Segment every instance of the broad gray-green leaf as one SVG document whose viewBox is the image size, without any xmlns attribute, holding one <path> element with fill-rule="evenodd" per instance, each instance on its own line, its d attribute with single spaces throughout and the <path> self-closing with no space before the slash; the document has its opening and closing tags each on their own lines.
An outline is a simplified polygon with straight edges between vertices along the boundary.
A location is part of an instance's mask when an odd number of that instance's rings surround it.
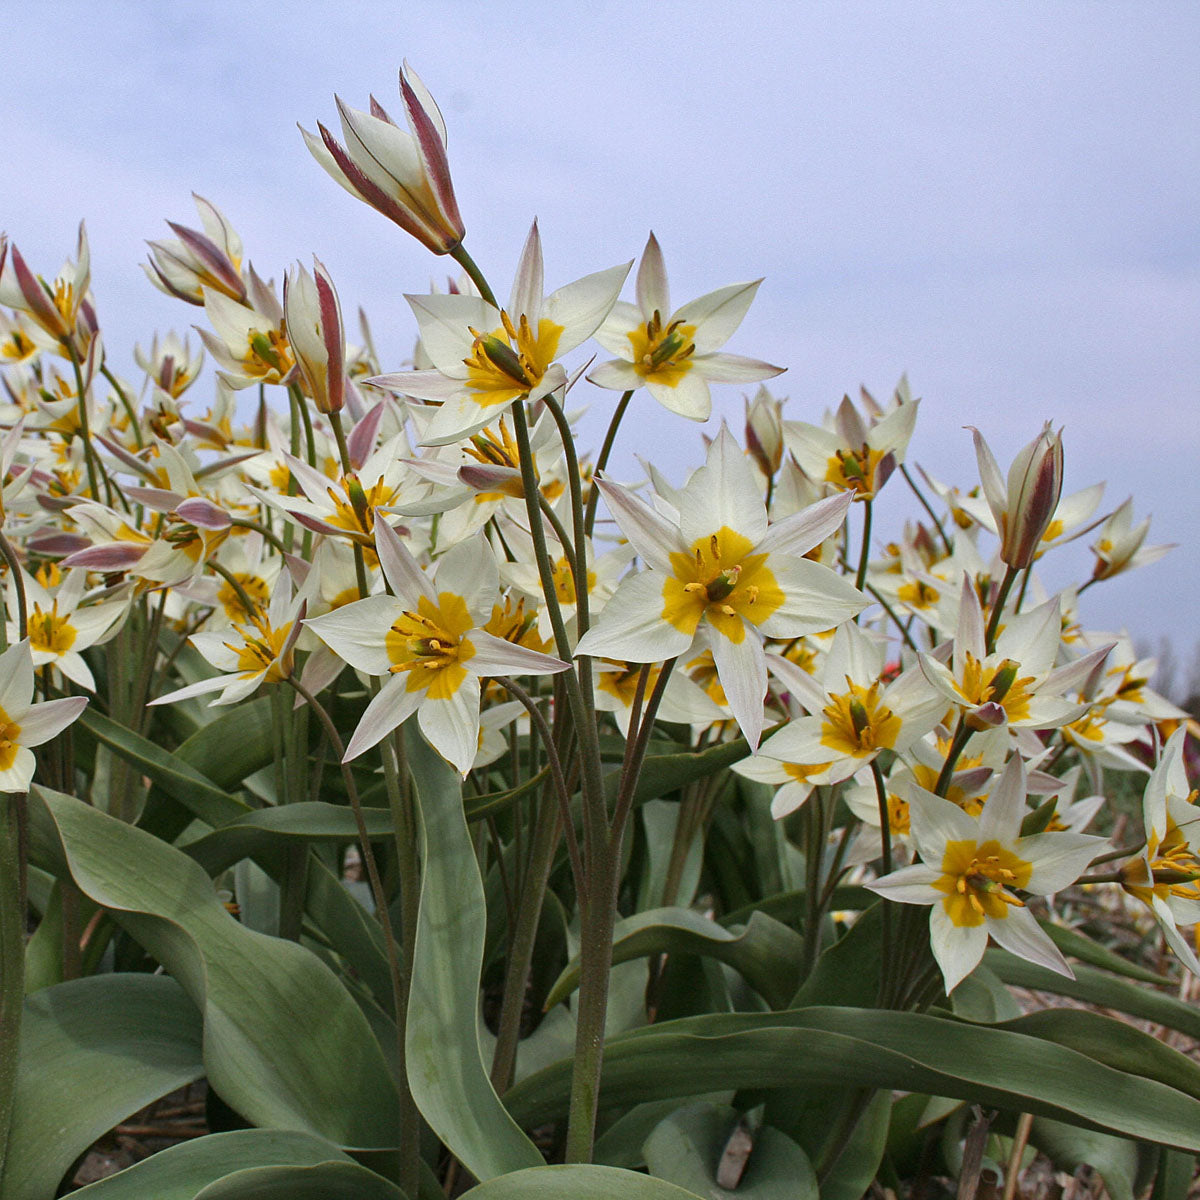
<svg viewBox="0 0 1200 1200">
<path fill-rule="evenodd" d="M 731 1107 L 700 1103 L 681 1108 L 659 1123 L 647 1139 L 644 1150 L 649 1173 L 713 1200 L 818 1200 L 817 1180 L 806 1155 L 794 1141 L 778 1130 L 764 1125 L 753 1134 L 753 1145 L 744 1171 L 734 1190 L 717 1185 L 716 1170 L 726 1145 L 740 1115 Z"/>
<path fill-rule="evenodd" d="M 1134 1181 L 1137 1173 L 1138 1157 L 1136 1146 L 1127 1140 L 1038 1117 L 1033 1123 L 1030 1141 L 1063 1171 L 1072 1172 L 1082 1163 L 1091 1166 L 1102 1176 L 1106 1190 L 1111 1200 L 1134 1200 Z"/>
<path fill-rule="evenodd" d="M 332 1161 L 305 1166 L 261 1166 L 238 1170 L 197 1192 L 193 1200 L 404 1200 L 404 1193 L 394 1184 L 355 1162 Z"/>
<path fill-rule="evenodd" d="M 460 780 L 455 771 L 427 745 L 409 721 L 405 732 L 419 823 L 423 867 L 406 1036 L 406 1054 L 410 1086 L 416 1104 L 431 1127 L 476 1178 L 486 1180 L 544 1162 L 541 1155 L 509 1115 L 493 1089 L 481 1054 L 477 1029 L 477 1002 L 485 936 L 484 890 L 462 805 Z"/>
<path fill-rule="evenodd" d="M 644 1144 L 649 1135 L 660 1122 L 683 1106 L 683 1101 L 674 1098 L 636 1105 L 617 1120 L 596 1139 L 592 1160 L 601 1164 L 635 1170 L 645 1165 Z M 693 1102 L 727 1105 L 733 1099 L 734 1091 L 723 1091 L 696 1097 Z"/>
<path fill-rule="evenodd" d="M 697 1200 L 697 1194 L 662 1180 L 617 1168 L 594 1165 L 555 1165 L 522 1170 L 492 1179 L 464 1193 L 462 1200 L 587 1200 Z"/>
<path fill-rule="evenodd" d="M 984 962 L 1007 984 L 1067 996 L 1165 1025 L 1200 1040 L 1200 1010 L 1175 998 L 1091 967 L 1074 966 L 1075 979 L 1071 979 L 999 950 L 988 950 Z"/>
<path fill-rule="evenodd" d="M 353 812 L 349 807 L 318 801 L 304 801 L 249 811 L 188 845 L 186 852 L 213 876 L 242 859 L 290 844 L 305 842 L 357 842 L 359 834 Z M 391 838 L 393 834 L 392 816 L 387 809 L 363 808 L 364 819 L 370 838 Z"/>
<path fill-rule="evenodd" d="M 66 1169 L 95 1139 L 144 1106 L 203 1075 L 201 1019 L 198 1011 L 174 979 L 144 974 L 106 974 L 49 986 L 26 998 L 22 1020 L 13 1123 L 0 1193 L 0 1200 L 42 1200 L 53 1195 Z"/>
<path fill-rule="evenodd" d="M 887 1145 L 892 1103 L 891 1092 L 882 1089 L 872 1096 L 843 1150 L 822 1179 L 820 1185 L 821 1200 L 857 1200 L 866 1195 L 877 1173 Z"/>
<path fill-rule="evenodd" d="M 686 953 L 715 958 L 736 969 L 774 1008 L 784 1007 L 796 991 L 803 940 L 794 931 L 761 913 L 753 913 L 745 930 L 737 934 L 687 908 L 670 907 L 650 910 L 618 922 L 614 932 L 613 963 L 659 953 Z M 580 963 L 577 957 L 563 971 L 545 1002 L 548 1009 L 567 997 L 579 985 Z"/>
<path fill-rule="evenodd" d="M 207 824 L 218 825 L 241 813 L 249 811 L 245 803 L 231 795 L 180 755 L 164 749 L 152 741 L 137 734 L 100 713 L 89 709 L 80 716 L 79 723 L 83 730 L 135 767 Z"/>
<path fill-rule="evenodd" d="M 600 1100 L 603 1106 L 631 1104 L 726 1087 L 862 1086 L 924 1092 L 1085 1124 L 1122 1135 L 1191 1150 L 1200 1149 L 1200 1101 L 1163 1084 L 1111 1068 L 1075 1051 L 1004 1029 L 967 1025 L 929 1015 L 854 1008 L 808 1008 L 778 1013 L 713 1015 L 668 1022 L 613 1038 L 606 1048 Z M 515 1119 L 530 1125 L 561 1115 L 569 1090 L 571 1063 L 561 1062 L 521 1082 L 505 1098 Z"/>
<path fill-rule="evenodd" d="M 1125 977 L 1160 986 L 1172 986 L 1172 980 L 1130 962 L 1076 930 L 1048 920 L 1039 921 L 1042 928 L 1062 952 L 1092 966 L 1102 968 Z"/>
<path fill-rule="evenodd" d="M 1087 1010 L 1058 1008 L 1034 1012 L 1005 1022 L 1003 1028 L 1043 1038 L 1052 1043 L 1076 1050 L 1095 1060 L 1117 1069 L 1158 1081 L 1200 1100 L 1200 1066 L 1194 1060 L 1128 1023 Z"/>
<path fill-rule="evenodd" d="M 331 1142 L 308 1134 L 276 1130 L 254 1129 L 213 1134 L 170 1147 L 114 1175 L 71 1193 L 83 1200 L 193 1200 L 198 1192 L 236 1170 L 241 1171 L 257 1167 L 307 1166 L 334 1161 L 352 1164 L 353 1160 Z"/>
<path fill-rule="evenodd" d="M 85 895 L 114 913 L 114 918 L 181 983 L 204 1016 L 204 1059 L 209 1080 L 222 1098 L 255 1125 L 304 1130 L 348 1147 L 385 1148 L 395 1144 L 398 1102 L 386 1063 L 364 1016 L 327 966 L 300 945 L 248 931 L 228 914 L 201 868 L 180 851 L 140 829 L 125 824 L 69 796 L 36 788 L 31 794 L 31 853 L 45 866 L 61 874 L 68 871 Z"/>
</svg>

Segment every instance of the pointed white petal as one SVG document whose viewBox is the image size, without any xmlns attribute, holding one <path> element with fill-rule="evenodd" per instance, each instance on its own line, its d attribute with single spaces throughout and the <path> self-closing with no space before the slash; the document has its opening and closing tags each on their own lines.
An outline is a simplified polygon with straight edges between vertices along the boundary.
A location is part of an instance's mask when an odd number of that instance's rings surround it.
<svg viewBox="0 0 1200 1200">
<path fill-rule="evenodd" d="M 767 675 L 762 644 L 754 633 L 746 631 L 740 642 L 735 642 L 711 629 L 710 643 L 718 676 L 732 712 L 741 730 L 752 750 L 757 749 L 765 721 L 764 706 L 767 688 Z"/>
<path fill-rule="evenodd" d="M 659 571 L 674 574 L 669 555 L 675 553 L 687 553 L 687 546 L 677 528 L 626 487 L 603 480 L 596 480 L 597 484 L 609 510 L 621 531 L 646 565 Z"/>
<path fill-rule="evenodd" d="M 465 776 L 470 769 L 479 747 L 479 683 L 476 677 L 468 676 L 448 699 L 425 700 L 418 711 L 418 720 L 421 730 L 433 748 Z"/>
<path fill-rule="evenodd" d="M 744 318 L 762 279 L 754 281 L 735 284 L 718 289 L 686 304 L 674 313 L 672 319 L 697 326 L 694 338 L 697 354 L 707 354 L 719 349 L 735 331 Z"/>
<path fill-rule="evenodd" d="M 771 525 L 757 547 L 758 551 L 770 553 L 776 552 L 802 556 L 829 537 L 843 525 L 854 496 L 853 491 L 845 491 L 815 503 Z"/>
<path fill-rule="evenodd" d="M 88 703 L 87 697 L 72 697 L 36 704 L 21 715 L 19 744 L 28 747 L 38 746 L 51 739 L 76 720 Z"/>
<path fill-rule="evenodd" d="M 605 605 L 597 620 L 579 642 L 575 653 L 633 662 L 659 662 L 682 654 L 692 642 L 692 634 L 678 630 L 663 618 L 665 575 L 647 570 L 626 578 Z"/>
<path fill-rule="evenodd" d="M 680 530 L 684 543 L 689 547 L 724 528 L 730 529 L 746 538 L 756 547 L 768 530 L 765 504 L 748 459 L 733 438 L 726 425 L 722 425 L 720 432 L 709 448 L 705 465 L 695 471 L 683 489 L 680 513 Z"/>
<path fill-rule="evenodd" d="M 466 635 L 476 653 L 464 664 L 472 673 L 485 677 L 501 675 L 538 675 L 551 674 L 569 669 L 569 665 L 558 658 L 522 647 L 492 635 L 483 630 L 477 629 Z"/>
<path fill-rule="evenodd" d="M 636 280 L 636 293 L 638 305 L 644 318 L 648 321 L 657 310 L 664 322 L 668 320 L 671 313 L 667 275 L 661 249 L 655 235 L 651 231 L 640 262 Z"/>
<path fill-rule="evenodd" d="M 972 926 L 957 926 L 948 918 L 943 905 L 939 903 L 931 909 L 930 930 L 931 947 L 943 975 L 947 993 L 951 992 L 979 963 L 987 946 L 988 934 L 986 925 Z"/>
<path fill-rule="evenodd" d="M 986 926 L 992 938 L 1002 947 L 1018 957 L 1045 967 L 1050 970 L 1070 978 L 1075 978 L 1073 972 L 1064 957 L 1027 909 L 1008 906 L 1007 916 L 1001 919 L 988 918 Z"/>
<path fill-rule="evenodd" d="M 345 751 L 343 762 L 349 762 L 375 745 L 416 711 L 424 695 L 421 691 L 406 691 L 407 677 L 403 673 L 390 678 L 368 705 Z"/>
<path fill-rule="evenodd" d="M 673 385 L 669 386 L 659 381 L 652 379 L 646 381 L 647 390 L 655 400 L 669 411 L 691 420 L 706 421 L 711 414 L 712 405 L 710 389 L 703 375 L 693 370 L 686 373 Z"/>
</svg>

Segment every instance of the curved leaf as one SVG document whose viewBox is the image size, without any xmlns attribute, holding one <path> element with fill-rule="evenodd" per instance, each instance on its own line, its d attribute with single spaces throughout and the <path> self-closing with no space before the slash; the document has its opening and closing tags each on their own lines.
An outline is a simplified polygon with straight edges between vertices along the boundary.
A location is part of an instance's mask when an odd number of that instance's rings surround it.
<svg viewBox="0 0 1200 1200">
<path fill-rule="evenodd" d="M 178 754 L 170 752 L 96 711 L 85 710 L 77 722 L 81 728 L 120 757 L 135 766 L 166 793 L 208 824 L 218 825 L 250 810 L 243 801 L 233 796 Z"/>
<path fill-rule="evenodd" d="M 1030 1141 L 1052 1160 L 1059 1170 L 1073 1172 L 1079 1165 L 1086 1164 L 1100 1173 L 1110 1200 L 1135 1200 L 1135 1182 L 1138 1166 L 1138 1156 L 1135 1144 L 1127 1140 L 1038 1117 L 1033 1122 Z"/>
<path fill-rule="evenodd" d="M 307 1166 L 334 1161 L 349 1163 L 353 1161 L 331 1142 L 308 1134 L 286 1131 L 254 1129 L 212 1134 L 167 1148 L 114 1175 L 89 1185 L 70 1194 L 85 1200 L 192 1200 L 201 1189 L 229 1175 L 235 1167 L 240 1171 L 256 1167 Z"/>
<path fill-rule="evenodd" d="M 696 1194 L 668 1182 L 618 1168 L 594 1165 L 555 1165 L 522 1170 L 492 1179 L 464 1193 L 462 1200 L 564 1200 L 567 1196 L 572 1200 L 696 1200 Z"/>
<path fill-rule="evenodd" d="M 1063 954 L 1095 967 L 1099 967 L 1125 977 L 1160 986 L 1172 986 L 1171 980 L 1128 961 L 1075 929 L 1061 925 L 1049 920 L 1043 920 L 1038 923 Z"/>
<path fill-rule="evenodd" d="M 238 1170 L 197 1192 L 193 1200 L 404 1200 L 404 1193 L 393 1183 L 352 1161 L 333 1161 L 304 1166 L 261 1166 Z"/>
<path fill-rule="evenodd" d="M 1059 1008 L 1036 1012 L 1005 1022 L 1001 1027 L 1047 1040 L 1078 1051 L 1097 1061 L 1124 1071 L 1158 1081 L 1200 1100 L 1200 1064 L 1156 1038 L 1125 1022 L 1086 1010 Z"/>
<path fill-rule="evenodd" d="M 930 1093 L 1067 1120 L 1127 1136 L 1193 1150 L 1200 1147 L 1200 1102 L 1166 1085 L 1107 1067 L 1073 1050 L 1000 1028 L 964 1025 L 930 1015 L 847 1008 L 806 1008 L 781 1013 L 716 1015 L 681 1019 L 612 1038 L 606 1048 L 601 1105 L 631 1104 L 723 1087 L 864 1086 Z M 526 1125 L 561 1116 L 569 1092 L 570 1062 L 561 1062 L 522 1081 L 505 1096 L 513 1116 Z"/>
<path fill-rule="evenodd" d="M 346 1146 L 381 1149 L 395 1145 L 398 1102 L 385 1060 L 364 1016 L 327 966 L 300 945 L 252 932 L 235 921 L 217 898 L 211 882 L 198 865 L 180 851 L 140 829 L 125 824 L 69 796 L 36 788 L 31 794 L 31 854 L 59 875 L 68 871 L 82 891 L 96 903 L 112 911 L 116 920 L 180 982 L 204 1016 L 204 1061 L 209 1079 L 222 1098 L 253 1124 L 303 1130 Z"/>
<path fill-rule="evenodd" d="M 543 1163 L 542 1156 L 508 1114 L 492 1086 L 480 1052 L 477 1022 L 477 1002 L 487 920 L 483 886 L 463 809 L 458 774 L 426 744 L 409 721 L 405 733 L 419 822 L 423 868 L 406 1035 L 406 1056 L 410 1087 L 418 1108 L 438 1136 L 477 1178 L 486 1180 Z"/>
<path fill-rule="evenodd" d="M 26 999 L 22 1019 L 14 1111 L 0 1200 L 40 1200 L 53 1195 L 68 1167 L 92 1142 L 135 1111 L 203 1075 L 200 1015 L 179 985 L 171 978 L 141 974 L 112 974 L 84 978 L 44 988 Z"/>
<path fill-rule="evenodd" d="M 618 923 L 614 935 L 613 964 L 656 953 L 688 953 L 717 959 L 736 969 L 774 1008 L 784 1007 L 796 992 L 803 939 L 792 930 L 759 912 L 753 913 L 745 930 L 737 934 L 687 908 L 671 907 L 645 911 Z M 577 956 L 560 974 L 544 1004 L 548 1009 L 566 998 L 579 984 L 580 962 Z"/>
<path fill-rule="evenodd" d="M 1113 1009 L 1167 1026 L 1200 1040 L 1200 1010 L 1175 998 L 1090 967 L 1075 966 L 1073 980 L 1002 951 L 988 950 L 983 958 L 988 967 L 1007 984 L 1069 997 Z"/>
<path fill-rule="evenodd" d="M 817 1180 L 805 1152 L 789 1137 L 768 1125 L 753 1133 L 753 1144 L 744 1170 L 734 1189 L 728 1189 L 717 1184 L 717 1167 L 740 1115 L 733 1108 L 712 1104 L 693 1104 L 676 1111 L 657 1125 L 645 1143 L 645 1157 L 650 1173 L 712 1200 L 818 1200 Z"/>
<path fill-rule="evenodd" d="M 304 842 L 357 842 L 358 831 L 352 810 L 346 806 L 317 801 L 302 801 L 279 806 L 248 811 L 188 845 L 186 852 L 212 876 L 243 859 L 289 844 Z M 393 834 L 392 818 L 388 809 L 364 808 L 363 813 L 370 838 L 391 838 Z"/>
</svg>

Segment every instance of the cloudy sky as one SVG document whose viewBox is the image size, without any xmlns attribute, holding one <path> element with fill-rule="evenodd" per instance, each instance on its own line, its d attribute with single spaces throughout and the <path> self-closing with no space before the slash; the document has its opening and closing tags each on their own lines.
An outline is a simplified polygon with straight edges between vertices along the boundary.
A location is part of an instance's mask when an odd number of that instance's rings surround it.
<svg viewBox="0 0 1200 1200">
<path fill-rule="evenodd" d="M 1133 493 L 1136 517 L 1153 512 L 1151 540 L 1182 543 L 1165 561 L 1087 593 L 1085 622 L 1190 646 L 1196 639 L 1200 343 L 1200 93 L 1196 83 L 1200 5 L 1170 3 L 796 3 L 477 3 L 473 0 L 331 3 L 44 3 L 36 18 L 7 29 L 0 97 L 7 120 L 0 222 L 37 270 L 52 274 L 72 247 L 77 220 L 87 218 L 100 316 L 116 368 L 132 375 L 131 347 L 158 329 L 187 329 L 198 313 L 151 290 L 137 264 L 167 218 L 193 225 L 192 190 L 216 202 L 235 224 L 259 273 L 280 277 L 289 262 L 318 253 L 336 278 L 345 309 L 367 308 L 388 369 L 408 355 L 414 331 L 402 293 L 425 290 L 446 266 L 336 187 L 307 155 L 295 124 L 334 123 L 333 92 L 362 107 L 371 91 L 396 112 L 396 67 L 407 57 L 439 100 L 449 126 L 451 162 L 472 253 L 503 293 L 531 218 L 540 218 L 549 288 L 639 254 L 651 227 L 663 245 L 676 304 L 733 281 L 766 276 L 755 305 L 729 349 L 789 366 L 774 386 L 796 419 L 812 420 L 862 383 L 883 397 L 904 370 L 924 405 L 910 457 L 965 487 L 976 482 L 967 424 L 980 426 L 1003 464 L 1049 419 L 1065 428 L 1068 491 L 1107 479 L 1107 509 Z M 699 431 L 642 399 L 624 444 L 665 462 L 676 479 L 699 458 Z M 1089 568 L 1082 546 L 1049 576 L 1056 585 Z M 740 390 L 724 388 L 718 410 L 740 415 Z"/>
</svg>

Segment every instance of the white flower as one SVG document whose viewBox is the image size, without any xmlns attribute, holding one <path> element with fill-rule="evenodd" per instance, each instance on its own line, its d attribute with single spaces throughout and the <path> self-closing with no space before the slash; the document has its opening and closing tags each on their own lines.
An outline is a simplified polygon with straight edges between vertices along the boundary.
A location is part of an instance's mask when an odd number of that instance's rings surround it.
<svg viewBox="0 0 1200 1200">
<path fill-rule="evenodd" d="M 30 748 L 49 741 L 73 722 L 88 704 L 87 697 L 73 697 L 31 704 L 34 688 L 33 661 L 27 638 L 0 654 L 0 792 L 14 793 L 27 791 L 35 770 L 35 758 Z"/>
<path fill-rule="evenodd" d="M 1023 760 L 1015 755 L 976 820 L 955 804 L 916 786 L 908 793 L 912 834 L 922 862 L 892 873 L 867 886 L 889 900 L 931 906 L 930 943 L 949 992 L 978 965 L 990 936 L 1011 953 L 1073 978 L 1071 968 L 1016 893 L 1051 894 L 1071 884 L 1107 842 L 1102 838 L 1076 833 L 1044 833 L 1022 838 L 1019 833 L 1026 811 L 1026 775 Z"/>
</svg>

